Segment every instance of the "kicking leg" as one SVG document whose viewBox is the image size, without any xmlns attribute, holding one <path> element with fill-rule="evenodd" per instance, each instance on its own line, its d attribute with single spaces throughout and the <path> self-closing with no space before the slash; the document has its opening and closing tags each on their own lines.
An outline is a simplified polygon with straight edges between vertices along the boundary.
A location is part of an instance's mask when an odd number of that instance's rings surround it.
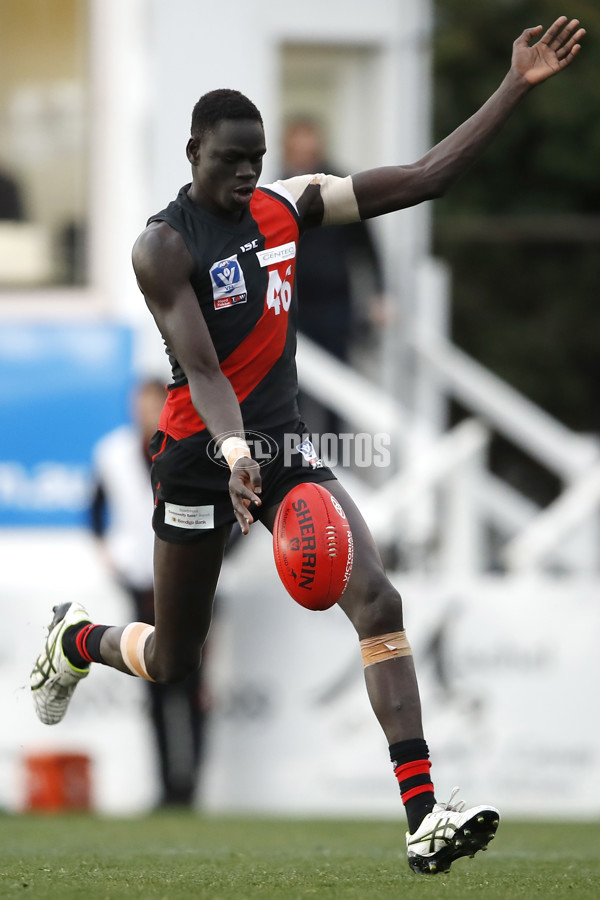
<svg viewBox="0 0 600 900">
<path fill-rule="evenodd" d="M 389 743 L 390 756 L 398 782 L 408 821 L 407 848 L 409 865 L 416 872 L 428 874 L 447 870 L 454 860 L 485 848 L 497 829 L 499 815 L 495 808 L 486 806 L 464 810 L 463 804 L 436 803 L 430 775 L 429 751 L 423 733 L 420 699 L 411 650 L 404 630 L 401 598 L 387 577 L 374 541 L 362 516 L 349 495 L 337 481 L 328 481 L 325 486 L 342 505 L 351 527 L 354 541 L 354 562 L 349 584 L 338 604 L 350 619 L 360 640 L 367 691 L 373 709 Z M 276 508 L 263 515 L 263 521 L 272 530 Z"/>
</svg>

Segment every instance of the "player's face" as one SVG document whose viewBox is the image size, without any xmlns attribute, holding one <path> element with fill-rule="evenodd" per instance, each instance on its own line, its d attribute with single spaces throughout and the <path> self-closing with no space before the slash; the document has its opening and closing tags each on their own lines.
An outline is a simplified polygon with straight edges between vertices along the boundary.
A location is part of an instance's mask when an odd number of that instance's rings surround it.
<svg viewBox="0 0 600 900">
<path fill-rule="evenodd" d="M 264 129 L 258 121 L 245 120 L 224 120 L 217 125 L 215 130 L 204 135 L 201 141 L 192 138 L 188 144 L 187 153 L 193 168 L 193 185 L 190 193 L 193 200 L 216 214 L 236 217 L 241 215 L 249 203 L 261 173 L 263 157 L 266 151 Z"/>
</svg>

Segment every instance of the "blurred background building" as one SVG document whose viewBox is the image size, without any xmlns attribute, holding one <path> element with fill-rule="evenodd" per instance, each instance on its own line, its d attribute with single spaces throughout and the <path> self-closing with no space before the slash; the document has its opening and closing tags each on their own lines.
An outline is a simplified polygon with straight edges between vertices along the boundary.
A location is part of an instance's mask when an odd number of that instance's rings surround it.
<svg viewBox="0 0 600 900">
<path fill-rule="evenodd" d="M 53 602 L 81 598 L 106 621 L 127 621 L 129 603 L 99 565 L 85 522 L 91 484 L 92 446 L 101 435 L 125 422 L 130 388 L 138 377 L 168 377 L 162 345 L 133 278 L 129 251 L 146 220 L 190 180 L 185 151 L 193 103 L 213 87 L 236 87 L 251 97 L 264 114 L 268 145 L 263 182 L 281 173 L 284 124 L 295 116 L 311 116 L 324 126 L 327 156 L 343 171 L 415 160 L 493 91 L 508 66 L 511 43 L 522 28 L 557 14 L 550 0 L 480 3 L 471 11 L 449 0 L 333 0 L 326 4 L 229 3 L 224 10 L 192 0 L 5 0 L 0 9 L 0 355 L 3 422 L 0 459 L 0 594 L 7 617 L 0 639 L 0 691 L 7 720 L 0 742 L 0 804 L 12 810 L 24 804 L 20 768 L 24 751 L 67 747 L 90 754 L 94 762 L 95 804 L 102 811 L 131 812 L 152 807 L 157 789 L 140 684 L 98 667 L 58 729 L 46 729 L 33 718 L 27 687 L 29 667 Z M 527 99 L 498 142 L 448 198 L 373 222 L 389 304 L 384 325 L 367 353 L 342 362 L 305 338 L 297 362 L 303 390 L 348 424 L 350 460 L 336 469 L 362 508 L 407 605 L 407 622 L 420 663 L 427 727 L 441 793 L 461 779 L 466 796 L 483 795 L 515 815 L 597 815 L 600 810 L 600 733 L 592 715 L 598 678 L 600 454 L 595 400 L 598 207 L 598 51 L 590 38 L 577 66 Z M 268 534 L 257 531 L 238 548 L 222 577 L 223 601 L 211 651 L 214 708 L 201 793 L 207 808 L 396 814 L 398 802 L 386 763 L 386 747 L 368 709 L 352 631 L 337 609 L 317 616 L 295 607 L 276 579 Z M 581 0 L 577 13 L 592 35 L 600 36 L 600 21 L 592 0 Z M 272 632 L 286 633 L 287 682 L 273 677 L 281 665 Z M 375 436 L 388 438 L 386 465 L 378 465 L 372 454 Z M 335 748 L 352 731 L 355 751 L 341 764 Z M 318 651 L 333 641 L 344 648 L 338 660 Z M 245 760 L 233 759 L 242 738 Z"/>
</svg>

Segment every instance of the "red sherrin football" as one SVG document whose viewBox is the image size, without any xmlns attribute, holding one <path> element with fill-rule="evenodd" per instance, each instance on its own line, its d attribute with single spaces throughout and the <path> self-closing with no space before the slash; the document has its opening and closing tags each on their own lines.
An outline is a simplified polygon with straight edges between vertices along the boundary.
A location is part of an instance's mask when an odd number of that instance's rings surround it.
<svg viewBox="0 0 600 900">
<path fill-rule="evenodd" d="M 346 516 L 338 500 L 322 485 L 314 483 L 303 483 L 292 489 L 281 503 L 276 516 L 273 533 L 273 547 L 276 566 L 283 585 L 295 601 L 308 609 L 323 610 L 330 608 L 340 599 L 348 583 L 353 564 L 353 544 L 352 533 Z"/>
</svg>

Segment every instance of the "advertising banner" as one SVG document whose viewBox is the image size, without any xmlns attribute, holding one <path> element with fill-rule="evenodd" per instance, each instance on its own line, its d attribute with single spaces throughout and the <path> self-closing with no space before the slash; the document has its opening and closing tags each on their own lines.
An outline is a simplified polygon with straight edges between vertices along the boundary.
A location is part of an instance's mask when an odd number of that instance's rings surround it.
<svg viewBox="0 0 600 900">
<path fill-rule="evenodd" d="M 101 435 L 125 421 L 128 416 L 128 397 L 132 380 L 132 337 L 130 329 L 115 324 L 96 322 L 69 324 L 5 323 L 0 331 L 0 378 L 3 388 L 0 399 L 0 526 L 70 526 L 81 524 L 88 497 L 91 448 Z"/>
</svg>

